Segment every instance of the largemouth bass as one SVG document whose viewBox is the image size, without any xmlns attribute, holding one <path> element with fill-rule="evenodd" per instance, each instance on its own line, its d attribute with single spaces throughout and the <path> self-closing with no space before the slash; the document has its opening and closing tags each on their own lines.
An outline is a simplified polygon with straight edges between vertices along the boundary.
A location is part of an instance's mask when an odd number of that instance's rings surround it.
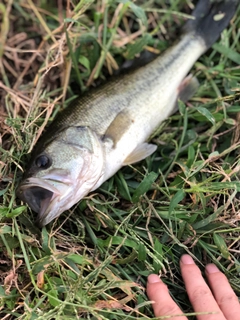
<svg viewBox="0 0 240 320">
<path fill-rule="evenodd" d="M 119 170 L 122 166 L 140 161 L 150 155 L 156 150 L 157 146 L 146 142 L 154 130 L 170 115 L 175 111 L 178 97 L 190 98 L 195 82 L 186 77 L 196 60 L 216 41 L 223 29 L 227 26 L 237 7 L 238 0 L 200 0 L 193 13 L 194 18 L 186 23 L 183 34 L 178 43 L 147 65 L 131 73 L 117 78 L 87 93 L 76 101 L 67 109 L 60 113 L 40 139 L 36 146 L 29 166 L 18 189 L 18 195 L 24 201 L 38 214 L 38 221 L 41 226 L 45 225 L 75 204 L 90 192 L 96 189 L 105 181 Z"/>
</svg>

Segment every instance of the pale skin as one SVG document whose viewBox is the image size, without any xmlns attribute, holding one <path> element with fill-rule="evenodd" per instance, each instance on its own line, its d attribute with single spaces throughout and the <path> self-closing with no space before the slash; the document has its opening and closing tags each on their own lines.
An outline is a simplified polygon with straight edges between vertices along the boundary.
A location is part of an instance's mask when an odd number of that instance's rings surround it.
<svg viewBox="0 0 240 320">
<path fill-rule="evenodd" d="M 182 275 L 189 298 L 195 312 L 208 313 L 196 316 L 197 320 L 240 320 L 240 305 L 237 297 L 230 285 L 225 275 L 213 264 L 208 264 L 205 269 L 205 272 L 208 283 L 208 285 L 202 276 L 200 270 L 189 255 L 183 255 L 180 260 L 180 266 Z M 172 320 L 187 320 L 187 317 L 180 315 L 184 313 L 172 299 L 168 291 L 167 287 L 157 275 L 152 274 L 148 277 L 147 288 L 147 294 L 150 300 L 153 301 L 153 309 L 156 317 L 169 316 L 167 319 Z"/>
</svg>

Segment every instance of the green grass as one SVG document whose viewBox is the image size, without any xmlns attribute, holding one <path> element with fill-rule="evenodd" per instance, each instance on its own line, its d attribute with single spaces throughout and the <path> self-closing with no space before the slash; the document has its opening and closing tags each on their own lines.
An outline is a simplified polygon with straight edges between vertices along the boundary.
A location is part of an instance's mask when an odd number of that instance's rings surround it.
<svg viewBox="0 0 240 320">
<path fill-rule="evenodd" d="M 197 93 L 186 106 L 182 105 L 179 112 L 166 121 L 152 139 L 159 147 L 156 153 L 144 161 L 133 166 L 125 167 L 72 209 L 62 215 L 50 225 L 40 230 L 34 224 L 35 214 L 16 198 L 15 191 L 30 152 L 46 124 L 77 95 L 107 78 L 128 59 L 134 58 L 144 50 L 156 53 L 161 52 L 173 43 L 185 16 L 191 12 L 188 5 L 191 1 L 172 1 L 170 8 L 164 1 L 128 2 L 75 1 L 68 11 L 65 3 L 53 1 L 17 0 L 0 5 L 1 28 L 0 61 L 0 100 L 0 188 L 0 269 L 1 281 L 0 292 L 1 304 L 0 311 L 1 319 L 153 319 L 153 313 L 144 290 L 147 276 L 152 272 L 159 273 L 168 285 L 172 295 L 186 313 L 192 312 L 179 271 L 179 257 L 187 252 L 193 256 L 201 268 L 212 260 L 227 276 L 237 295 L 240 296 L 239 225 L 240 203 L 239 197 L 240 187 L 239 177 L 240 159 L 239 127 L 240 47 L 239 37 L 240 19 L 239 10 L 231 24 L 223 33 L 220 40 L 195 64 L 193 71 L 197 76 L 201 85 Z"/>
</svg>

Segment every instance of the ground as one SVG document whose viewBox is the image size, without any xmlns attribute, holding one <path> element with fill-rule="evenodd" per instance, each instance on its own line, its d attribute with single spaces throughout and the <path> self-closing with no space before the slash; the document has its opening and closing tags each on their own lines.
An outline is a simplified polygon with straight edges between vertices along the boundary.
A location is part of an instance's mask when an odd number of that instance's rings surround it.
<svg viewBox="0 0 240 320">
<path fill-rule="evenodd" d="M 188 251 L 202 269 L 205 264 L 212 261 L 226 274 L 237 295 L 240 296 L 239 271 L 240 236 L 239 168 L 240 132 L 239 120 L 240 50 L 239 33 L 240 21 L 239 8 L 229 26 L 215 45 L 194 65 L 192 73 L 196 75 L 200 83 L 198 91 L 186 105 L 182 104 L 179 112 L 169 118 L 151 139 L 159 146 L 157 152 L 142 162 L 124 168 L 97 190 L 49 225 L 40 230 L 35 224 L 36 214 L 17 198 L 15 192 L 33 147 L 46 126 L 74 97 L 106 80 L 111 81 L 111 75 L 122 72 L 127 60 L 130 68 L 139 64 L 138 55 L 143 56 L 141 64 L 153 54 L 159 54 L 178 39 L 181 27 L 193 9 L 192 1 L 120 1 L 8 0 L 0 4 L 0 169 L 0 275 L 1 319 L 153 319 L 153 313 L 145 293 L 146 277 L 153 272 L 159 274 L 169 287 L 171 294 L 186 314 L 192 312 L 179 271 L 179 257 Z"/>
</svg>

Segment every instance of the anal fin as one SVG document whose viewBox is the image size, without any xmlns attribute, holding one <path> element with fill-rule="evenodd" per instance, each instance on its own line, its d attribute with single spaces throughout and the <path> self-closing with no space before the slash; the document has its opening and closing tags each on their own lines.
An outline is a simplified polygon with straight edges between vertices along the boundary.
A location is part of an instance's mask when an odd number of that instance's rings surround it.
<svg viewBox="0 0 240 320">
<path fill-rule="evenodd" d="M 154 152 L 156 151 L 157 147 L 157 146 L 153 144 L 143 143 L 139 145 L 132 151 L 132 152 L 125 160 L 123 164 L 123 165 L 127 165 L 135 163 L 144 159 L 149 156 Z"/>
<path fill-rule="evenodd" d="M 193 77 L 192 74 L 190 74 L 186 77 L 185 77 L 178 88 L 179 93 L 178 98 L 179 99 L 184 102 L 186 102 L 195 94 L 199 87 L 199 82 L 196 77 Z"/>
<path fill-rule="evenodd" d="M 173 114 L 178 111 L 178 100 L 180 100 L 184 102 L 184 103 L 186 102 L 195 94 L 199 87 L 199 83 L 196 77 L 193 77 L 192 74 L 189 74 L 188 76 L 184 78 L 178 88 L 178 93 L 177 100 L 174 107 L 173 111 L 170 113 Z"/>
</svg>

